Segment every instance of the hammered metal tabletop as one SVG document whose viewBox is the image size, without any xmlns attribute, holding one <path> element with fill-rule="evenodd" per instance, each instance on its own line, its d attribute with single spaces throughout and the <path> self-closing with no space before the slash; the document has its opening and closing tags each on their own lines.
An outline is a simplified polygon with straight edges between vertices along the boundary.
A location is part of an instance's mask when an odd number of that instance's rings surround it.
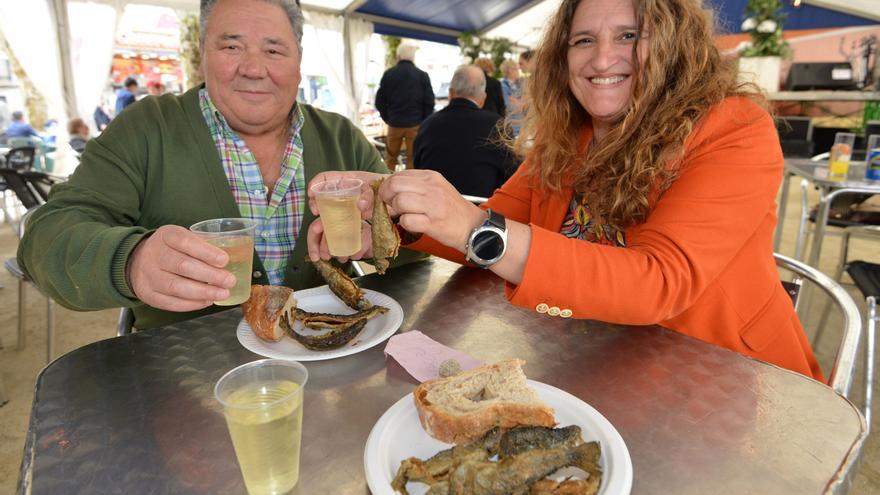
<svg viewBox="0 0 880 495">
<path fill-rule="evenodd" d="M 630 327 L 552 317 L 510 305 L 503 297 L 503 282 L 489 272 L 435 259 L 394 269 L 384 276 L 362 277 L 361 285 L 395 297 L 406 315 L 400 331 L 418 329 L 440 342 L 488 362 L 507 357 L 523 357 L 528 377 L 564 389 L 593 406 L 617 428 L 627 445 L 634 465 L 633 493 L 720 494 L 763 493 L 802 495 L 845 491 L 849 477 L 855 473 L 865 432 L 864 420 L 854 406 L 821 383 L 658 327 Z M 260 357 L 240 346 L 234 334 L 242 312 L 235 310 L 88 345 L 53 361 L 38 377 L 20 484 L 20 493 L 51 494 L 241 494 L 244 487 L 219 405 L 213 400 L 213 384 L 229 369 Z M 305 363 L 311 375 L 306 389 L 299 494 L 367 494 L 362 454 L 371 427 L 390 406 L 414 389 L 416 382 L 394 361 L 384 357 L 383 344 L 353 355 L 332 360 Z"/>
</svg>

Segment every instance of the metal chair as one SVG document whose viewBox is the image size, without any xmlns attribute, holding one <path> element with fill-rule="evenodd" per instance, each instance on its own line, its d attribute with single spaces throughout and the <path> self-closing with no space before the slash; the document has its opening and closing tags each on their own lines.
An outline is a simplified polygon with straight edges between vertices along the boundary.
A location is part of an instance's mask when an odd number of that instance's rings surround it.
<svg viewBox="0 0 880 495">
<path fill-rule="evenodd" d="M 16 258 L 10 258 L 5 261 L 4 265 L 9 273 L 18 280 L 18 331 L 16 348 L 20 350 L 24 348 L 26 337 L 25 329 L 26 317 L 26 284 L 31 281 L 20 267 Z M 46 351 L 47 363 L 51 361 L 55 348 L 54 303 L 51 297 L 46 296 L 47 302 L 47 346 Z M 19 223 L 19 240 L 23 234 L 28 220 L 37 208 L 32 208 L 25 213 Z"/>
<path fill-rule="evenodd" d="M 873 379 L 875 355 L 875 335 L 877 323 L 880 319 L 877 313 L 877 301 L 880 297 L 880 264 L 871 263 L 862 261 L 854 261 L 846 265 L 846 270 L 866 300 L 866 347 L 864 355 L 864 362 L 866 378 L 865 405 L 865 414 L 867 425 L 870 430 L 872 413 L 871 407 L 872 402 Z"/>
<path fill-rule="evenodd" d="M 862 326 L 860 313 L 852 297 L 832 278 L 800 261 L 774 252 L 777 267 L 791 273 L 793 278 L 790 282 L 783 282 L 795 302 L 796 309 L 799 303 L 797 296 L 805 281 L 809 282 L 827 294 L 841 312 L 843 319 L 842 335 L 828 379 L 828 385 L 841 395 L 848 398 L 856 367 L 856 361 Z M 864 371 L 866 386 L 870 387 L 873 382 L 873 368 L 866 367 Z M 867 418 L 870 404 L 866 402 L 864 411 Z M 870 389 L 866 388 L 866 397 L 870 396 Z"/>
<path fill-rule="evenodd" d="M 122 336 L 127 335 L 137 330 L 133 326 L 135 318 L 132 309 L 127 307 L 121 308 L 117 324 L 117 336 Z"/>
<path fill-rule="evenodd" d="M 36 148 L 31 146 L 21 146 L 17 147 L 14 147 L 7 152 L 6 157 L 6 162 L 5 166 L 11 168 L 18 170 L 27 170 L 32 169 L 35 161 L 36 153 Z"/>
</svg>

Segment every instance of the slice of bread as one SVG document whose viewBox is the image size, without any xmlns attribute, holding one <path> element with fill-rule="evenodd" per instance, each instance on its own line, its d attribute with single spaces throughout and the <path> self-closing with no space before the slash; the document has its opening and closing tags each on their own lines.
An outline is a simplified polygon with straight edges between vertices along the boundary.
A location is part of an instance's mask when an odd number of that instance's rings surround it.
<svg viewBox="0 0 880 495">
<path fill-rule="evenodd" d="M 291 288 L 282 286 L 260 285 L 252 285 L 250 299 L 241 305 L 246 319 L 254 333 L 263 340 L 271 342 L 277 342 L 286 334 L 281 324 L 288 325 L 294 321 L 293 311 L 298 303 L 293 296 L 294 292 Z M 282 316 L 287 318 L 287 322 L 282 322 Z"/>
<path fill-rule="evenodd" d="M 493 427 L 510 428 L 518 426 L 538 426 L 553 427 L 556 423 L 553 409 L 540 400 L 536 391 L 529 387 L 521 367 L 524 361 L 517 359 L 509 359 L 456 374 L 450 377 L 430 380 L 419 385 L 413 393 L 421 424 L 429 435 L 443 442 L 461 444 L 476 440 Z"/>
</svg>

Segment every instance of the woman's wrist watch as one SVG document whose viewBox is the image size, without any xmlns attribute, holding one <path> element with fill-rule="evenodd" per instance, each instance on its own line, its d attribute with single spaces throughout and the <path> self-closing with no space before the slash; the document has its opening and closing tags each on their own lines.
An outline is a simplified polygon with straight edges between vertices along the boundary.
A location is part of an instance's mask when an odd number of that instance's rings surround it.
<svg viewBox="0 0 880 495">
<path fill-rule="evenodd" d="M 482 268 L 489 268 L 500 260 L 506 252 L 507 246 L 507 231 L 505 219 L 502 215 L 489 209 L 487 219 L 480 225 L 473 230 L 468 239 L 466 248 L 466 260 Z"/>
</svg>

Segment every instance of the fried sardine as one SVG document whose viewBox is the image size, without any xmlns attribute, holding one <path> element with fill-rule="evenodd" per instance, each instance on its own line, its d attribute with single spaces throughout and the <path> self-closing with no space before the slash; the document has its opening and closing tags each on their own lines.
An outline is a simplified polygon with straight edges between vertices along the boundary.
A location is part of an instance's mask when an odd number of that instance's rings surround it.
<svg viewBox="0 0 880 495">
<path fill-rule="evenodd" d="M 361 320 L 368 320 L 387 312 L 388 308 L 375 305 L 367 309 L 356 313 L 346 315 L 308 312 L 298 308 L 295 309 L 294 314 L 295 319 L 299 321 L 306 327 L 313 329 L 338 329 L 356 323 Z"/>
<path fill-rule="evenodd" d="M 397 258 L 400 243 L 400 237 L 398 232 L 395 228 L 388 212 L 386 204 L 380 199 L 378 191 L 384 179 L 375 180 L 371 185 L 374 193 L 374 205 L 371 220 L 373 264 L 379 274 L 384 274 L 390 263 L 389 259 Z"/>
<path fill-rule="evenodd" d="M 368 309 L 373 306 L 364 296 L 363 292 L 358 285 L 339 268 L 324 260 L 312 261 L 307 257 L 306 261 L 312 263 L 318 272 L 327 283 L 331 291 L 335 295 L 344 303 L 353 309 L 360 311 Z"/>
<path fill-rule="evenodd" d="M 342 346 L 348 343 L 361 332 L 367 323 L 367 319 L 362 319 L 351 324 L 340 327 L 320 335 L 313 336 L 300 334 L 295 331 L 289 321 L 285 317 L 281 326 L 289 336 L 293 338 L 309 349 L 319 351 L 331 350 Z"/>
</svg>

